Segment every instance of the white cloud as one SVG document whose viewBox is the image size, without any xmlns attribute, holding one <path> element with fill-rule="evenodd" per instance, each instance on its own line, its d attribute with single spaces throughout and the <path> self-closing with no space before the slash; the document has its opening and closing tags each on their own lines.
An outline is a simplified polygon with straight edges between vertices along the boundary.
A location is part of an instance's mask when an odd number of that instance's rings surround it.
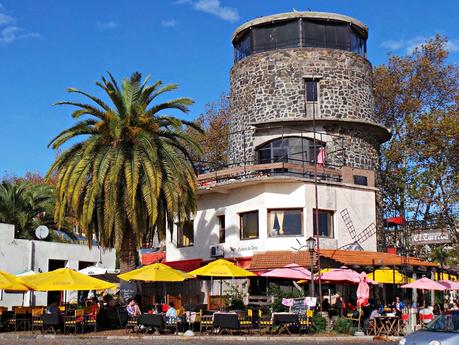
<svg viewBox="0 0 459 345">
<path fill-rule="evenodd" d="M 174 27 L 178 25 L 180 23 L 176 20 L 174 19 L 171 19 L 167 20 L 162 20 L 161 22 L 161 26 L 166 27 L 166 28 L 169 27 Z"/>
<path fill-rule="evenodd" d="M 190 0 L 176 0 L 175 4 L 187 4 L 192 6 L 195 10 L 211 14 L 223 20 L 231 22 L 237 22 L 240 18 L 238 11 L 236 8 L 221 5 L 220 0 L 198 0 L 194 1 Z"/>
<path fill-rule="evenodd" d="M 425 42 L 433 38 L 434 37 L 417 36 L 410 39 L 390 40 L 385 41 L 380 44 L 380 46 L 389 50 L 394 51 L 404 49 L 406 54 L 411 54 L 416 48 L 420 48 Z M 459 40 L 456 39 L 448 40 L 446 45 L 446 49 L 450 52 L 459 52 Z"/>
<path fill-rule="evenodd" d="M 107 21 L 105 22 L 97 22 L 97 24 L 96 25 L 98 29 L 102 31 L 115 29 L 119 26 L 118 23 L 117 23 L 113 21 Z"/>
<path fill-rule="evenodd" d="M 381 47 L 391 50 L 397 50 L 403 47 L 403 41 L 399 40 L 388 40 L 381 43 Z"/>
<path fill-rule="evenodd" d="M 455 39 L 457 40 L 448 40 L 448 41 L 446 45 L 446 49 L 450 52 L 459 52 L 459 40 Z"/>
<path fill-rule="evenodd" d="M 4 13 L 0 13 L 0 25 L 14 24 L 16 21 L 16 19 Z M 1 10 L 2 10 L 1 6 L 0 9 Z"/>
<path fill-rule="evenodd" d="M 5 7 L 0 3 L 0 46 L 5 46 L 14 42 L 18 40 L 26 38 L 41 37 L 38 33 L 30 32 L 21 27 L 16 25 L 17 19 L 14 17 L 6 13 Z"/>
<path fill-rule="evenodd" d="M 7 45 L 16 41 L 20 39 L 29 38 L 37 38 L 41 37 L 39 34 L 35 33 L 27 32 L 23 29 L 19 27 L 15 26 L 8 26 L 0 30 L 0 45 Z"/>
</svg>

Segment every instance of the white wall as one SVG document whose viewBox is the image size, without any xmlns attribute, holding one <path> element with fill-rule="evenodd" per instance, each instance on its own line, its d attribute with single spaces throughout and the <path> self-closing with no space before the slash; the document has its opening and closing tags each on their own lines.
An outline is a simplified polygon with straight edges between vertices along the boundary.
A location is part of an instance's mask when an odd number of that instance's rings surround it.
<svg viewBox="0 0 459 345">
<path fill-rule="evenodd" d="M 261 181 L 253 185 L 241 183 L 236 188 L 201 194 L 198 200 L 198 211 L 194 219 L 194 246 L 178 249 L 175 244 L 175 230 L 173 235 L 167 233 L 167 261 L 172 261 L 196 258 L 210 259 L 210 247 L 218 244 L 218 215 L 225 215 L 226 231 L 226 241 L 223 245 L 226 257 L 240 257 L 251 256 L 256 251 L 283 250 L 291 250 L 291 247 L 299 247 L 297 239 L 304 245 L 307 238 L 313 235 L 313 210 L 315 206 L 314 189 L 313 183 L 300 181 L 293 179 L 283 179 L 279 180 Z M 320 247 L 334 249 L 353 242 L 340 214 L 343 209 L 347 208 L 357 233 L 372 223 L 376 223 L 375 202 L 375 188 L 351 186 L 330 183 L 318 185 L 318 197 L 319 209 L 334 211 L 334 238 L 321 238 Z M 303 235 L 295 237 L 281 237 L 269 238 L 267 232 L 268 210 L 277 208 L 303 208 Z M 240 240 L 239 229 L 239 213 L 255 210 L 259 210 L 259 238 L 251 240 Z M 376 235 L 361 244 L 364 250 L 376 251 Z"/>
<path fill-rule="evenodd" d="M 63 260 L 67 261 L 67 267 L 78 270 L 79 261 L 91 262 L 95 263 L 99 261 L 99 256 L 101 253 L 102 265 L 107 268 L 115 268 L 115 250 L 107 250 L 100 253 L 97 247 L 90 249 L 85 245 L 49 242 L 34 240 L 14 239 L 14 226 L 9 224 L 4 224 L 0 223 L 0 270 L 6 271 L 14 274 L 21 271 L 29 270 L 47 272 L 49 260 Z M 22 305 L 22 293 L 7 293 L 5 292 L 0 295 L 0 306 Z M 35 305 L 47 305 L 47 294 L 43 292 L 32 292 Z M 29 302 L 26 297 L 26 304 Z"/>
</svg>

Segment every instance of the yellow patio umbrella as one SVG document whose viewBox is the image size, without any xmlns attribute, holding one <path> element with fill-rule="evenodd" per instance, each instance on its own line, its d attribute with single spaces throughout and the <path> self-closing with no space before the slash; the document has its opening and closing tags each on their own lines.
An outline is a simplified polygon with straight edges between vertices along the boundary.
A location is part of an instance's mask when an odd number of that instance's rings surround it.
<svg viewBox="0 0 459 345">
<path fill-rule="evenodd" d="M 68 268 L 61 268 L 53 271 L 25 276 L 18 278 L 21 282 L 35 290 L 40 291 L 61 291 L 76 290 L 80 291 L 89 290 L 99 290 L 112 289 L 116 285 L 96 278 L 91 277 Z"/>
<path fill-rule="evenodd" d="M 129 272 L 118 275 L 119 278 L 126 281 L 135 280 L 145 281 L 150 282 L 179 282 L 183 281 L 187 279 L 193 279 L 194 277 L 187 273 L 171 268 L 171 267 L 161 263 L 154 263 Z"/>
<path fill-rule="evenodd" d="M 26 291 L 30 290 L 27 286 L 20 282 L 17 277 L 9 273 L 4 271 L 0 271 L 0 290 L 13 291 Z"/>
<path fill-rule="evenodd" d="M 218 259 L 204 266 L 190 272 L 188 273 L 195 276 L 210 277 L 212 285 L 212 278 L 218 278 L 222 279 L 227 278 L 242 278 L 255 276 L 257 275 L 242 268 L 237 266 L 233 263 L 223 259 Z M 222 304 L 222 281 L 220 281 L 220 304 Z"/>
<path fill-rule="evenodd" d="M 255 276 L 257 275 L 238 266 L 233 263 L 223 259 L 218 259 L 204 266 L 190 272 L 189 273 L 190 275 L 197 276 L 215 277 L 224 278 L 229 278 L 248 277 Z"/>
<path fill-rule="evenodd" d="M 405 284 L 410 283 L 415 280 L 401 273 L 397 270 L 392 269 L 387 267 L 377 269 L 373 272 L 368 274 L 368 278 L 369 278 L 379 283 L 386 284 Z"/>
</svg>

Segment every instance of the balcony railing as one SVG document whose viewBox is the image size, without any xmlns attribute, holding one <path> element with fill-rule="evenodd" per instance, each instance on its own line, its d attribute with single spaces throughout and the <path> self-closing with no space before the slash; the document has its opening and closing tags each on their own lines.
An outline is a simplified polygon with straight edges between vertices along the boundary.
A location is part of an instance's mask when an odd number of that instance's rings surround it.
<svg viewBox="0 0 459 345">
<path fill-rule="evenodd" d="M 224 167 L 207 172 L 198 175 L 198 183 L 199 187 L 203 188 L 220 183 L 232 181 L 259 178 L 273 176 L 289 176 L 314 179 L 316 172 L 316 168 L 314 163 L 308 162 L 290 162 L 291 158 L 288 162 L 273 162 L 262 164 L 257 161 L 241 163 L 227 167 Z M 341 169 L 334 167 L 327 166 L 323 164 L 317 164 L 317 179 L 322 180 L 340 182 L 342 181 L 342 174 Z"/>
</svg>

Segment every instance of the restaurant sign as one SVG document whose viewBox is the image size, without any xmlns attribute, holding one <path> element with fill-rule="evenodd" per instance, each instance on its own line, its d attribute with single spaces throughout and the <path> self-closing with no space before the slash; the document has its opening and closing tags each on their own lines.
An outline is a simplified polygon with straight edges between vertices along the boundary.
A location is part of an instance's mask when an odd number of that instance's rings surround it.
<svg viewBox="0 0 459 345">
<path fill-rule="evenodd" d="M 442 244 L 451 243 L 451 239 L 450 232 L 446 229 L 440 230 L 442 229 L 433 230 L 425 231 L 418 232 L 411 235 L 411 241 L 413 245 L 419 245 L 438 244 Z"/>
</svg>

